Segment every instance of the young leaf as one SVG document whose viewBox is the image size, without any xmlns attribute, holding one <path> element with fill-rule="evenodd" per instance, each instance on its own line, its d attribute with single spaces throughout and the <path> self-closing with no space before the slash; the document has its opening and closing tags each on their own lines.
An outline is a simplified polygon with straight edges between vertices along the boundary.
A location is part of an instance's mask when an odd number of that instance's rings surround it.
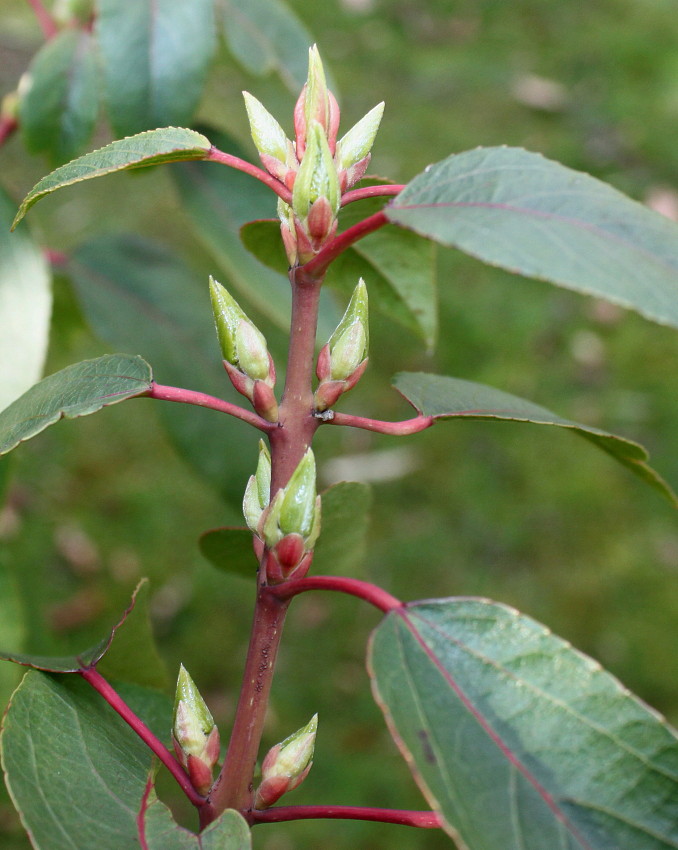
<svg viewBox="0 0 678 850">
<path fill-rule="evenodd" d="M 97 0 L 98 13 L 95 22 L 95 33 L 101 53 L 108 111 L 112 126 L 116 135 L 129 135 L 156 127 L 189 124 L 200 98 L 215 44 L 214 0 L 191 0 L 190 4 L 171 0 Z"/>
<path fill-rule="evenodd" d="M 29 671 L 15 692 L 4 720 L 1 741 L 3 766 L 10 795 L 37 850 L 117 850 L 139 847 L 136 819 L 152 760 L 151 752 L 93 689 L 78 676 L 52 677 L 36 671 Z M 161 693 L 129 685 L 116 687 L 125 700 L 163 740 L 167 739 L 171 723 L 171 701 Z"/>
<path fill-rule="evenodd" d="M 145 850 L 251 850 L 251 834 L 246 822 L 240 814 L 233 810 L 226 810 L 221 816 L 198 835 L 190 832 L 176 823 L 169 808 L 158 799 L 153 786 L 149 784 L 143 799 L 138 819 L 139 837 Z"/>
<path fill-rule="evenodd" d="M 0 187 L 0 410 L 5 408 L 38 380 L 41 376 L 47 349 L 52 300 L 50 271 L 42 252 L 23 227 L 11 235 L 9 229 L 16 206 Z"/>
<path fill-rule="evenodd" d="M 384 712 L 389 728 L 431 806 L 442 816 L 444 827 L 460 846 L 481 850 L 622 850 L 666 850 L 678 846 L 678 736 L 657 713 L 645 706 L 599 665 L 529 618 L 508 607 L 481 599 L 446 599 L 413 603 L 388 614 L 371 638 L 368 661 L 376 700 Z"/>
<path fill-rule="evenodd" d="M 254 74 L 261 75 L 274 71 L 295 97 L 306 82 L 308 50 L 313 41 L 312 37 L 284 0 L 250 0 L 246 3 L 239 3 L 234 0 L 218 0 L 218 6 L 223 33 L 231 53 L 246 70 Z"/>
<path fill-rule="evenodd" d="M 82 309 L 94 332 L 112 346 L 139 351 L 154 364 L 154 372 L 159 382 L 198 390 L 221 397 L 229 386 L 223 367 L 211 310 L 207 280 L 198 278 L 177 255 L 158 243 L 128 235 L 101 237 L 81 245 L 70 259 L 65 271 L 70 274 Z M 237 446 L 243 434 L 241 422 L 209 411 L 198 412 L 189 405 L 158 403 L 155 407 L 175 444 L 186 458 L 238 507 L 242 500 L 242 483 L 250 472 L 253 456 L 246 450 L 224 451 L 224 445 Z"/>
<path fill-rule="evenodd" d="M 394 377 L 394 386 L 420 413 L 439 419 L 463 418 L 470 419 L 490 419 L 556 426 L 572 430 L 606 452 L 660 492 L 674 504 L 678 506 L 678 499 L 668 484 L 646 463 L 649 456 L 645 449 L 638 443 L 600 429 L 565 419 L 536 404 L 488 386 L 454 378 L 423 373 L 400 373 Z"/>
<path fill-rule="evenodd" d="M 151 631 L 148 608 L 148 582 L 145 578 L 135 590 L 130 604 L 118 622 L 100 642 L 76 655 L 68 656 L 42 656 L 31 654 L 0 652 L 1 659 L 34 669 L 54 673 L 74 673 L 96 665 L 98 671 L 107 678 L 112 678 L 146 687 L 164 688 L 167 684 L 166 671 L 157 651 Z M 138 664 L 143 657 L 143 665 Z"/>
<path fill-rule="evenodd" d="M 0 455 L 12 450 L 21 442 L 32 438 L 62 418 L 75 418 L 93 413 L 104 407 L 148 392 L 151 388 L 152 378 L 151 368 L 141 357 L 129 355 L 106 355 L 99 358 L 72 365 L 43 379 L 32 387 L 0 413 Z"/>
<path fill-rule="evenodd" d="M 14 220 L 13 229 L 36 202 L 46 195 L 66 186 L 89 179 L 125 170 L 178 161 L 204 159 L 212 146 L 207 138 L 192 130 L 173 127 L 167 127 L 142 133 L 113 142 L 64 165 L 42 178 L 25 197 Z"/>
<path fill-rule="evenodd" d="M 474 150 L 450 157 L 434 165 L 412 180 L 385 210 L 389 220 L 444 244 L 459 248 L 482 261 L 527 276 L 542 279 L 631 308 L 657 322 L 678 327 L 678 225 L 596 179 L 521 149 L 501 147 Z"/>
<path fill-rule="evenodd" d="M 314 561 L 314 570 L 343 574 L 357 572 L 364 553 L 369 523 L 369 511 L 371 503 L 371 490 L 369 485 L 356 482 L 340 482 L 322 492 L 322 514 L 321 533 L 315 548 Z M 204 557 L 219 570 L 246 578 L 255 579 L 257 563 L 252 547 L 252 532 L 245 528 L 219 528 L 205 532 L 199 539 L 200 550 Z"/>
<path fill-rule="evenodd" d="M 98 114 L 98 69 L 93 38 L 89 32 L 75 28 L 67 28 L 45 43 L 36 55 L 27 72 L 28 89 L 22 86 L 19 104 L 19 124 L 27 149 L 33 153 L 46 152 L 53 163 L 59 164 L 77 155 L 91 137 Z"/>
</svg>

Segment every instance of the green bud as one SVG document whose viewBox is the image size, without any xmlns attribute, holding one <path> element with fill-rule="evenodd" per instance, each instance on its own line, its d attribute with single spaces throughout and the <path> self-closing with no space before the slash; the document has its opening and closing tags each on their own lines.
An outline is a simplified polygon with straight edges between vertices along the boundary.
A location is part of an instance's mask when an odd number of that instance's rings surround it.
<svg viewBox="0 0 678 850">
<path fill-rule="evenodd" d="M 192 755 L 204 760 L 206 744 L 215 726 L 212 716 L 200 693 L 185 668 L 181 665 L 178 679 L 174 706 L 173 723 L 173 737 L 181 749 L 187 756 Z"/>
<path fill-rule="evenodd" d="M 284 794 L 298 787 L 307 776 L 312 765 L 317 729 L 317 714 L 311 718 L 308 724 L 272 748 L 266 756 L 262 764 L 262 781 L 255 798 L 255 808 L 261 809 L 270 806 Z"/>
<path fill-rule="evenodd" d="M 263 512 L 269 504 L 271 479 L 271 459 L 269 451 L 263 440 L 259 441 L 259 454 L 258 463 L 255 475 L 251 476 L 248 482 L 243 502 L 243 512 L 248 526 L 253 532 L 257 533 L 259 522 Z"/>
<path fill-rule="evenodd" d="M 223 359 L 253 380 L 267 380 L 270 372 L 270 363 L 266 341 L 264 337 L 224 287 L 210 276 L 210 297 Z"/>
<path fill-rule="evenodd" d="M 280 508 L 279 526 L 283 534 L 298 533 L 305 537 L 309 535 L 313 526 L 316 503 L 316 467 L 313 451 L 309 448 L 296 468 L 284 490 L 284 494 Z"/>
<path fill-rule="evenodd" d="M 349 169 L 369 154 L 378 130 L 384 109 L 384 101 L 371 110 L 347 132 L 337 144 L 337 161 L 339 169 Z"/>
<path fill-rule="evenodd" d="M 307 217 L 312 204 L 322 197 L 326 198 L 335 216 L 339 212 L 341 194 L 337 169 L 322 126 L 315 120 L 310 125 L 307 136 L 306 149 L 293 188 L 292 207 L 296 216 L 303 222 Z"/>
<path fill-rule="evenodd" d="M 329 122 L 329 97 L 324 69 L 317 46 L 314 44 L 309 50 L 309 60 L 304 109 L 307 128 L 310 127 L 313 121 L 319 122 L 326 134 Z"/>
<path fill-rule="evenodd" d="M 56 0 L 52 9 L 52 15 L 55 21 L 61 25 L 66 25 L 74 20 L 80 23 L 86 23 L 94 13 L 94 4 L 93 0 Z"/>
<path fill-rule="evenodd" d="M 368 302 L 367 288 L 362 277 L 353 293 L 344 315 L 342 319 L 328 342 L 330 354 L 330 379 L 340 381 L 348 379 L 367 356 L 369 347 Z"/>
<path fill-rule="evenodd" d="M 289 144 L 285 132 L 278 122 L 255 97 L 244 90 L 243 94 L 250 126 L 251 135 L 259 153 L 273 157 L 283 163 L 287 161 Z"/>
</svg>

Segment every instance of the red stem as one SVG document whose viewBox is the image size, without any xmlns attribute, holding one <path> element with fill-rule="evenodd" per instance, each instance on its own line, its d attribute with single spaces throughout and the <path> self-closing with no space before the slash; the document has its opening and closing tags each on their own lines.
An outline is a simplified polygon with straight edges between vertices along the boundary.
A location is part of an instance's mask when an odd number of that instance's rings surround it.
<svg viewBox="0 0 678 850">
<path fill-rule="evenodd" d="M 79 671 L 80 675 L 90 684 L 133 730 L 167 768 L 173 776 L 192 804 L 197 807 L 205 806 L 206 800 L 193 787 L 188 776 L 172 754 L 125 702 L 122 698 L 93 666 Z"/>
<path fill-rule="evenodd" d="M 45 37 L 48 40 L 55 36 L 58 31 L 58 27 L 54 19 L 40 0 L 26 0 L 32 8 Z"/>
<path fill-rule="evenodd" d="M 217 148 L 212 146 L 205 160 L 208 161 L 218 162 L 241 171 L 261 181 L 271 189 L 284 201 L 290 205 L 292 201 L 292 193 L 284 184 L 264 170 L 240 158 L 222 151 Z"/>
<path fill-rule="evenodd" d="M 350 806 L 281 806 L 263 810 L 255 810 L 251 812 L 251 819 L 253 823 L 272 823 L 303 819 L 352 819 L 396 824 L 424 828 L 441 828 L 441 819 L 436 813 L 427 811 L 418 811 L 396 810 Z"/>
<path fill-rule="evenodd" d="M 355 427 L 393 436 L 407 436 L 425 430 L 435 424 L 434 417 L 420 415 L 414 418 L 398 422 L 389 422 L 333 411 L 331 417 L 324 416 L 321 420 L 323 424 L 331 424 Z"/>
<path fill-rule="evenodd" d="M 403 606 L 401 601 L 381 588 L 368 582 L 341 576 L 311 576 L 300 579 L 292 580 L 285 583 L 266 588 L 266 593 L 281 600 L 288 600 L 301 593 L 312 590 L 325 590 L 345 593 L 359 598 L 373 605 L 385 613 Z"/>
<path fill-rule="evenodd" d="M 371 186 L 355 189 L 347 192 L 342 196 L 341 203 L 342 207 L 352 202 L 368 198 L 397 195 L 405 188 L 405 184 L 400 185 L 394 184 L 385 184 L 383 185 Z"/>
<path fill-rule="evenodd" d="M 147 393 L 147 397 L 162 400 L 196 405 L 229 414 L 267 433 L 277 428 L 276 424 L 267 421 L 253 412 L 226 401 L 201 392 L 163 385 L 153 382 L 151 390 Z"/>
<path fill-rule="evenodd" d="M 331 263 L 348 248 L 353 244 L 376 230 L 389 223 L 388 219 L 383 211 L 379 211 L 349 228 L 326 244 L 315 257 L 302 267 L 307 275 L 315 277 L 322 277 Z"/>
</svg>

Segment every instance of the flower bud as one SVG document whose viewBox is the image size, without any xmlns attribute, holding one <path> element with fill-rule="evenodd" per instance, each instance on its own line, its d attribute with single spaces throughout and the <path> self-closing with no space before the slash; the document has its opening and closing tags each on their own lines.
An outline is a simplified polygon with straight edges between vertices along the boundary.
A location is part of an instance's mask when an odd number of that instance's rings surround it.
<svg viewBox="0 0 678 850">
<path fill-rule="evenodd" d="M 301 221 L 305 220 L 313 203 L 321 197 L 327 198 L 335 216 L 339 209 L 340 203 L 339 184 L 336 167 L 321 125 L 315 120 L 310 126 L 307 136 L 307 146 L 294 184 L 292 206 L 295 214 Z"/>
<path fill-rule="evenodd" d="M 283 129 L 278 122 L 255 97 L 245 91 L 243 94 L 249 121 L 251 134 L 265 168 L 274 176 L 285 183 L 289 171 L 296 171 L 297 164 L 291 147 L 292 143 L 288 140 Z"/>
<path fill-rule="evenodd" d="M 177 757 L 183 766 L 187 769 L 193 785 L 199 793 L 206 795 L 212 784 L 212 770 L 218 759 L 220 747 L 219 733 L 209 710 L 193 681 L 185 668 L 181 664 L 177 685 L 173 717 L 172 739 Z"/>
<path fill-rule="evenodd" d="M 269 451 L 263 440 L 259 441 L 259 454 L 257 467 L 255 475 L 250 476 L 245 492 L 243 503 L 243 512 L 247 525 L 253 532 L 258 533 L 258 526 L 263 513 L 269 503 L 271 479 L 271 459 Z"/>
<path fill-rule="evenodd" d="M 266 756 L 262 764 L 262 781 L 256 793 L 254 807 L 258 809 L 267 808 L 277 801 L 282 795 L 298 787 L 304 780 L 311 769 L 317 730 L 317 714 L 311 718 L 308 724 L 271 749 Z"/>
<path fill-rule="evenodd" d="M 337 144 L 336 156 L 337 166 L 341 171 L 352 169 L 368 157 L 378 130 L 384 109 L 384 103 L 382 102 L 371 110 L 347 132 Z"/>
<path fill-rule="evenodd" d="M 318 122 L 321 126 L 331 152 L 334 156 L 340 116 L 340 111 L 336 99 L 327 87 L 324 70 L 317 46 L 313 45 L 309 50 L 309 63 L 307 80 L 298 99 L 294 112 L 295 141 L 297 159 L 301 161 L 308 143 L 309 128 L 314 121 Z"/>
</svg>

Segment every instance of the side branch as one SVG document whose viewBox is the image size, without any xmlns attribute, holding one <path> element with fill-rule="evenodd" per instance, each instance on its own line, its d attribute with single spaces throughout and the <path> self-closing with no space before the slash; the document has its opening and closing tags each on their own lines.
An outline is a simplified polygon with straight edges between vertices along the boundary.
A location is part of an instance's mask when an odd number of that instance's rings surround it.
<svg viewBox="0 0 678 850">
<path fill-rule="evenodd" d="M 245 409 L 226 401 L 201 392 L 157 384 L 154 381 L 151 390 L 147 393 L 146 397 L 162 400 L 196 405 L 231 415 L 267 433 L 276 429 L 277 425 L 264 419 L 254 412 Z"/>
<path fill-rule="evenodd" d="M 398 422 L 391 422 L 372 419 L 339 412 L 333 412 L 333 416 L 329 417 L 323 414 L 323 424 L 341 425 L 355 427 L 379 433 L 396 436 L 407 436 L 425 430 L 435 424 L 434 417 L 420 415 L 414 418 Z"/>
<path fill-rule="evenodd" d="M 133 730 L 167 768 L 175 779 L 191 803 L 197 807 L 203 806 L 206 801 L 193 787 L 188 776 L 170 752 L 138 716 L 132 710 L 114 689 L 93 666 L 79 671 L 81 676 L 90 684 Z"/>
<path fill-rule="evenodd" d="M 356 242 L 390 222 L 383 211 L 379 211 L 349 228 L 326 244 L 324 248 L 311 260 L 303 266 L 304 273 L 310 277 L 321 278 L 331 263 L 348 248 Z"/>
<path fill-rule="evenodd" d="M 405 188 L 405 184 L 384 184 L 382 185 L 363 187 L 346 192 L 342 197 L 341 202 L 342 207 L 352 202 L 368 198 L 379 197 L 394 196 L 398 194 Z"/>
<path fill-rule="evenodd" d="M 250 814 L 253 824 L 260 823 L 272 823 L 304 819 L 350 819 L 382 822 L 424 828 L 441 828 L 441 819 L 435 812 L 425 811 L 411 811 L 349 806 L 281 806 L 263 810 L 253 810 Z"/>
<path fill-rule="evenodd" d="M 265 592 L 281 600 L 287 600 L 301 593 L 311 590 L 326 590 L 345 593 L 359 598 L 373 605 L 385 613 L 403 606 L 401 601 L 376 585 L 361 580 L 338 576 L 312 576 L 296 580 L 292 579 L 282 584 L 266 587 Z"/>
<path fill-rule="evenodd" d="M 222 151 L 213 145 L 204 161 L 218 162 L 233 168 L 249 175 L 261 181 L 271 189 L 284 201 L 290 205 L 292 201 L 292 193 L 284 184 L 264 170 L 240 158 Z"/>
</svg>

